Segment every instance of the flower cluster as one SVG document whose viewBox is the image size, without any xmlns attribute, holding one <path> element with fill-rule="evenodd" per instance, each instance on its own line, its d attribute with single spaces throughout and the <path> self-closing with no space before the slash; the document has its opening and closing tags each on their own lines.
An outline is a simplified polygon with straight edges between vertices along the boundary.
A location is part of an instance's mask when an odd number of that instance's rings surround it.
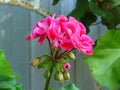
<svg viewBox="0 0 120 90">
<path fill-rule="evenodd" d="M 47 79 L 46 81 L 50 80 L 51 76 L 53 72 L 53 70 L 55 70 L 54 77 L 55 80 L 58 81 L 65 81 L 70 80 L 70 75 L 69 70 L 71 67 L 70 63 L 69 62 L 70 60 L 74 60 L 75 59 L 75 55 L 71 52 L 73 49 L 77 49 L 78 51 L 88 55 L 92 55 L 93 53 L 92 48 L 92 44 L 93 46 L 94 42 L 90 37 L 86 35 L 86 29 L 84 25 L 80 22 L 77 21 L 74 17 L 70 17 L 68 18 L 63 15 L 60 15 L 60 16 L 56 18 L 54 14 L 53 16 L 50 16 L 36 23 L 34 27 L 32 32 L 30 34 L 26 39 L 27 40 L 32 40 L 38 38 L 39 38 L 37 42 L 40 44 L 41 44 L 46 40 L 44 39 L 48 39 L 50 51 L 50 54 L 48 55 L 43 55 L 34 59 L 31 63 L 31 65 L 36 67 L 39 69 L 43 68 L 47 68 L 45 72 L 44 73 L 44 78 Z M 50 82 L 46 82 L 45 89 L 46 90 L 48 90 L 48 83 Z"/>
<path fill-rule="evenodd" d="M 31 40 L 37 38 L 39 38 L 38 43 L 41 44 L 43 43 L 46 38 L 47 38 L 51 41 L 52 45 L 52 47 L 59 47 L 64 50 L 68 50 L 77 49 L 78 51 L 88 55 L 92 55 L 93 53 L 92 48 L 92 44 L 93 46 L 94 42 L 90 37 L 86 35 L 86 29 L 84 25 L 80 22 L 77 21 L 74 17 L 70 17 L 68 18 L 63 15 L 58 16 L 60 17 L 55 18 L 55 15 L 51 16 L 50 16 L 45 19 L 38 22 L 36 24 L 33 29 L 33 30 L 30 35 L 25 39 L 27 40 Z"/>
</svg>

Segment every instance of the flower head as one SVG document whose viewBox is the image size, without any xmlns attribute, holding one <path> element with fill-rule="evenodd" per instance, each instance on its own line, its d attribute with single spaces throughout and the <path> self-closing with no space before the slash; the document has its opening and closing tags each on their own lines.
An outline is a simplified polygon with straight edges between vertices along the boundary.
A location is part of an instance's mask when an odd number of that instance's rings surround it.
<svg viewBox="0 0 120 90">
<path fill-rule="evenodd" d="M 86 34 L 86 29 L 84 25 L 80 22 L 77 21 L 74 17 L 70 17 L 68 18 L 63 15 L 58 16 L 60 17 L 55 18 L 55 15 L 51 16 L 50 16 L 45 19 L 40 21 L 41 22 L 37 22 L 33 29 L 33 32 L 31 32 L 30 36 L 27 37 L 26 40 L 31 40 L 37 38 L 39 38 L 38 43 L 42 44 L 44 42 L 45 38 L 48 38 L 52 44 L 53 47 L 59 47 L 64 50 L 71 50 L 75 48 L 76 49 L 80 52 L 85 53 L 83 54 L 91 55 L 93 54 L 92 45 L 94 45 L 94 41 L 88 36 Z"/>
</svg>

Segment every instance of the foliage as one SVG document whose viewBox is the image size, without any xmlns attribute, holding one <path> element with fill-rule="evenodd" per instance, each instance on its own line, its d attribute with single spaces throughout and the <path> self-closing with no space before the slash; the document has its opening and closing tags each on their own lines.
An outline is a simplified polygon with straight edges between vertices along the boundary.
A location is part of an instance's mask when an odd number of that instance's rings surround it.
<svg viewBox="0 0 120 90">
<path fill-rule="evenodd" d="M 5 56 L 2 50 L 0 50 L 0 90 L 22 90 L 22 89 L 21 85 L 16 83 L 16 80 L 20 79 L 20 76 L 17 76 L 13 74 L 13 71 L 11 65 L 6 61 Z"/>
<path fill-rule="evenodd" d="M 60 88 L 57 90 L 81 90 L 79 89 L 74 85 L 76 84 L 71 83 L 66 86 Z M 49 90 L 53 90 L 55 89 L 49 88 Z"/>
<path fill-rule="evenodd" d="M 110 29 L 115 29 L 117 24 L 119 24 L 120 22 L 120 0 L 89 0 L 91 1 L 87 0 L 77 0 L 76 6 L 75 8 L 69 15 L 70 17 L 70 15 L 75 17 L 77 19 L 84 23 L 86 26 L 88 30 L 89 28 L 89 27 L 92 23 L 96 21 L 97 17 L 97 16 L 101 16 L 102 22 L 100 23 L 102 23 L 108 27 Z"/>
<path fill-rule="evenodd" d="M 95 48 L 94 49 L 94 55 L 86 57 L 86 61 L 88 65 L 91 70 L 93 75 L 97 82 L 98 82 L 102 85 L 106 86 L 107 87 L 111 90 L 118 90 L 116 89 L 120 88 L 120 31 L 117 31 L 111 30 L 109 31 L 99 39 Z"/>
</svg>

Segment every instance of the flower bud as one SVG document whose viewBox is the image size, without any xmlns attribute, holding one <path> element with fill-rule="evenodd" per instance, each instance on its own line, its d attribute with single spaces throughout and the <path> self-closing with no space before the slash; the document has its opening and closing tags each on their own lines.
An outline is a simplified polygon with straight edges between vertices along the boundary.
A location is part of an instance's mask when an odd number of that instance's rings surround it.
<svg viewBox="0 0 120 90">
<path fill-rule="evenodd" d="M 39 63 L 40 59 L 40 57 L 37 57 L 31 61 L 31 65 L 34 66 L 35 66 Z"/>
<path fill-rule="evenodd" d="M 48 79 L 50 76 L 50 70 L 49 72 L 48 70 L 44 72 L 44 78 Z"/>
<path fill-rule="evenodd" d="M 63 75 L 63 73 L 59 71 L 55 73 L 54 78 L 55 80 L 59 81 L 63 81 L 64 80 Z"/>
<path fill-rule="evenodd" d="M 74 53 L 70 52 L 71 53 L 68 53 L 69 58 L 73 60 L 75 59 L 75 57 Z"/>
<path fill-rule="evenodd" d="M 64 80 L 70 80 L 70 75 L 68 71 L 64 71 L 63 74 Z"/>
<path fill-rule="evenodd" d="M 65 70 L 69 70 L 71 68 L 70 64 L 66 62 L 67 63 L 63 63 L 62 65 L 64 69 Z"/>
</svg>

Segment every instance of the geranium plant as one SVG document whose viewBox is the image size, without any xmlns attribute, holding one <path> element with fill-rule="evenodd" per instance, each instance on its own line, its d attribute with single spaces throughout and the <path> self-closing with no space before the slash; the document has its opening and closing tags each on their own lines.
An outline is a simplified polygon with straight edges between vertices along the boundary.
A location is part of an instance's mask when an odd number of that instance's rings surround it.
<svg viewBox="0 0 120 90">
<path fill-rule="evenodd" d="M 116 90 L 120 88 L 120 30 L 120 0 L 76 0 L 76 4 L 74 9 L 67 15 L 69 18 L 63 15 L 61 15 L 57 17 L 50 12 L 41 6 L 40 0 L 26 1 L 28 0 L 0 0 L 0 4 L 11 5 L 22 7 L 23 7 L 45 17 L 46 18 L 37 22 L 33 28 L 33 30 L 30 34 L 26 39 L 27 40 L 32 40 L 38 38 L 38 44 L 42 45 L 47 38 L 48 42 L 48 45 L 50 49 L 49 52 L 51 53 L 36 57 L 35 59 L 31 61 L 31 65 L 38 68 L 39 69 L 45 69 L 44 76 L 46 78 L 46 82 L 44 90 L 54 90 L 49 86 L 52 75 L 54 75 L 54 79 L 61 82 L 64 81 L 70 80 L 70 77 L 69 70 L 71 66 L 69 62 L 71 59 L 75 59 L 75 54 L 74 56 L 73 50 L 77 50 L 81 53 L 82 53 L 88 56 L 85 57 L 85 61 L 91 71 L 92 74 L 96 82 L 95 83 L 97 82 L 97 86 L 101 85 L 106 87 L 110 90 Z M 89 28 L 90 25 L 99 25 L 103 24 L 107 27 L 108 31 L 96 41 L 98 43 L 94 43 L 94 42 L 89 36 L 85 35 L 90 31 Z M 57 90 L 80 90 L 73 84 L 69 84 L 68 86 L 62 87 Z M 0 74 L 4 74 L 0 78 L 2 80 L 6 79 L 5 75 L 9 73 L 4 72 L 2 67 L 5 66 L 1 63 L 0 64 Z M 7 76 L 7 80 L 9 78 L 14 81 L 17 80 L 14 78 L 10 76 L 14 74 L 12 73 L 10 68 L 8 64 L 7 64 L 10 71 L 9 75 Z M 0 61 L 4 63 L 2 50 L 1 52 L 0 50 Z M 53 5 L 57 5 L 57 3 L 61 0 L 53 0 L 52 6 Z M 94 23 L 98 17 L 99 15 L 101 18 L 100 22 Z M 3 87 L 6 87 L 6 85 L 1 84 L 2 81 L 0 81 L 0 85 Z M 14 85 L 13 87 L 15 88 L 17 87 L 16 83 L 12 82 Z M 94 45 L 95 44 L 93 51 L 92 49 L 92 45 Z M 102 90 L 98 86 L 97 90 L 99 89 Z M 19 85 L 20 88 L 17 89 L 22 89 Z M 8 87 L 12 88 L 12 86 Z M 77 21 L 80 20 L 81 22 Z M 9 84 L 11 84 L 11 81 L 10 82 Z"/>
<path fill-rule="evenodd" d="M 44 74 L 44 76 L 46 79 L 46 84 L 44 90 L 48 90 L 50 81 L 53 71 L 54 70 L 55 70 L 54 77 L 55 80 L 58 81 L 65 81 L 70 79 L 70 75 L 68 71 L 70 68 L 71 67 L 69 61 L 71 59 L 75 59 L 75 57 L 73 53 L 72 54 L 72 50 L 76 49 L 77 50 L 81 53 L 88 55 L 92 55 L 93 54 L 92 45 L 94 45 L 94 41 L 87 35 L 86 34 L 86 29 L 84 25 L 80 22 L 77 21 L 74 17 L 70 17 L 68 18 L 63 15 L 58 16 L 60 17 L 55 17 L 55 14 L 37 22 L 33 28 L 33 30 L 30 34 L 26 39 L 27 40 L 32 40 L 38 38 L 38 39 L 37 43 L 41 45 L 47 38 L 50 50 L 50 54 L 48 55 L 43 55 L 34 59 L 31 63 L 33 66 L 37 66 L 39 68 L 47 68 Z"/>
</svg>

